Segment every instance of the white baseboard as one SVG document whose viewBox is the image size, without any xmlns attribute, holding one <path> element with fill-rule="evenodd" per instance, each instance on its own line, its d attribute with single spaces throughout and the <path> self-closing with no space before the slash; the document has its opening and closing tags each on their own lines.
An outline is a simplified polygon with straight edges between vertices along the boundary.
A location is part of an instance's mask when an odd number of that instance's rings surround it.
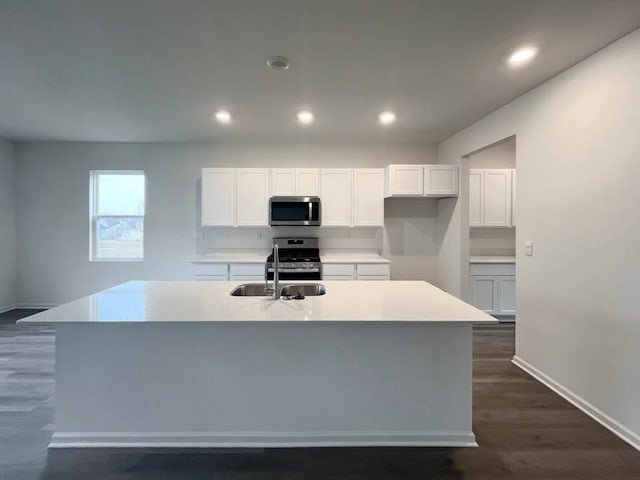
<svg viewBox="0 0 640 480">
<path fill-rule="evenodd" d="M 623 425 L 570 390 L 548 376 L 518 356 L 514 356 L 512 362 L 517 366 L 535 378 L 565 399 L 606 428 L 636 449 L 640 451 L 640 436 Z"/>
<path fill-rule="evenodd" d="M 48 448 L 280 448 L 303 447 L 407 446 L 434 447 L 477 447 L 474 434 L 470 432 L 332 432 L 287 433 L 275 432 L 174 432 L 165 433 L 159 432 L 143 433 L 127 432 L 55 432 Z"/>
<path fill-rule="evenodd" d="M 5 307 L 0 307 L 0 314 L 16 309 L 17 307 L 14 303 L 13 305 L 3 306 Z"/>
</svg>

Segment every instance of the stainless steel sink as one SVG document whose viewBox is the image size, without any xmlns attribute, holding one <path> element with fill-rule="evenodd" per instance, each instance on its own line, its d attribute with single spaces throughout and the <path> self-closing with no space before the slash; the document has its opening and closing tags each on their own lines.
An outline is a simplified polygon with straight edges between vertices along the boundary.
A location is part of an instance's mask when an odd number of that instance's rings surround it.
<svg viewBox="0 0 640 480">
<path fill-rule="evenodd" d="M 312 284 L 288 284 L 282 287 L 281 292 L 281 297 L 292 297 L 294 298 L 304 296 L 317 296 L 324 295 L 326 292 L 325 286 L 322 284 L 314 283 Z"/>
<path fill-rule="evenodd" d="M 282 297 L 290 297 L 294 298 L 298 297 L 315 296 L 324 295 L 326 291 L 324 284 L 312 283 L 310 284 L 288 284 L 282 285 L 280 289 Z M 250 283 L 248 284 L 241 284 L 231 291 L 230 296 L 272 296 L 272 291 L 265 289 L 264 283 Z"/>
<path fill-rule="evenodd" d="M 272 296 L 272 291 L 265 289 L 265 283 L 252 283 L 250 284 L 243 284 L 238 286 L 233 290 L 231 291 L 230 295 L 235 296 Z"/>
</svg>

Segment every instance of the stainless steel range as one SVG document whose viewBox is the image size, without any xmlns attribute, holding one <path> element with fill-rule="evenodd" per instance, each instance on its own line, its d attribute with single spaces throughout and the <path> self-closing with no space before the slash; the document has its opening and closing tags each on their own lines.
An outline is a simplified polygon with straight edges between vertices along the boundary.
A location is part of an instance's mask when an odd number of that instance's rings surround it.
<svg viewBox="0 0 640 480">
<path fill-rule="evenodd" d="M 295 238 L 273 238 L 273 246 L 277 245 L 279 250 L 279 276 L 280 280 L 320 280 L 322 277 L 322 269 L 318 244 L 318 238 L 311 238 L 297 237 Z M 273 281 L 274 256 L 273 252 L 267 257 L 267 278 Z"/>
</svg>

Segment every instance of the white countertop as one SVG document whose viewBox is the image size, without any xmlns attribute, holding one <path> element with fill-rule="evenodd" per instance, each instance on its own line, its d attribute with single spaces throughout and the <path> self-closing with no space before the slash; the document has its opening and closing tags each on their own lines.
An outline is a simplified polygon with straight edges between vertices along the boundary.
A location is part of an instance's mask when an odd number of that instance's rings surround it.
<svg viewBox="0 0 640 480">
<path fill-rule="evenodd" d="M 191 260 L 191 263 L 260 263 L 264 264 L 270 252 L 266 251 L 262 252 L 255 252 L 247 251 L 249 252 L 227 253 L 214 253 Z"/>
<path fill-rule="evenodd" d="M 516 263 L 516 256 L 470 256 L 470 263 L 505 263 L 507 264 L 512 263 Z"/>
<path fill-rule="evenodd" d="M 250 252 L 228 253 L 214 253 L 191 260 L 192 263 L 264 263 L 270 252 L 267 251 L 263 252 Z M 389 264 L 390 260 L 377 254 L 359 253 L 321 253 L 321 261 L 324 263 L 358 263 Z"/>
<path fill-rule="evenodd" d="M 321 261 L 324 263 L 356 263 L 360 264 L 364 263 L 385 264 L 389 264 L 390 260 L 377 254 L 357 253 L 321 253 Z"/>
<path fill-rule="evenodd" d="M 157 322 L 385 322 L 478 323 L 496 323 L 495 319 L 470 305 L 426 282 L 418 281 L 353 281 L 349 282 L 331 281 L 322 282 L 326 287 L 326 295 L 297 300 L 273 300 L 269 297 L 233 297 L 228 293 L 240 283 L 236 282 L 158 282 L 132 281 L 37 314 L 19 321 L 26 323 Z"/>
</svg>

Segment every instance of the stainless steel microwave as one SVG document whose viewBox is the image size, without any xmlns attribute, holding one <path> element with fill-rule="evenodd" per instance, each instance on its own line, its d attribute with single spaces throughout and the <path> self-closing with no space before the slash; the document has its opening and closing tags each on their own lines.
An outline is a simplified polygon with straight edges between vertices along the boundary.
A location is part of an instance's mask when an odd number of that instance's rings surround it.
<svg viewBox="0 0 640 480">
<path fill-rule="evenodd" d="M 319 226 L 321 223 L 321 218 L 320 197 L 286 196 L 275 196 L 270 198 L 269 207 L 269 218 L 271 226 Z"/>
</svg>

